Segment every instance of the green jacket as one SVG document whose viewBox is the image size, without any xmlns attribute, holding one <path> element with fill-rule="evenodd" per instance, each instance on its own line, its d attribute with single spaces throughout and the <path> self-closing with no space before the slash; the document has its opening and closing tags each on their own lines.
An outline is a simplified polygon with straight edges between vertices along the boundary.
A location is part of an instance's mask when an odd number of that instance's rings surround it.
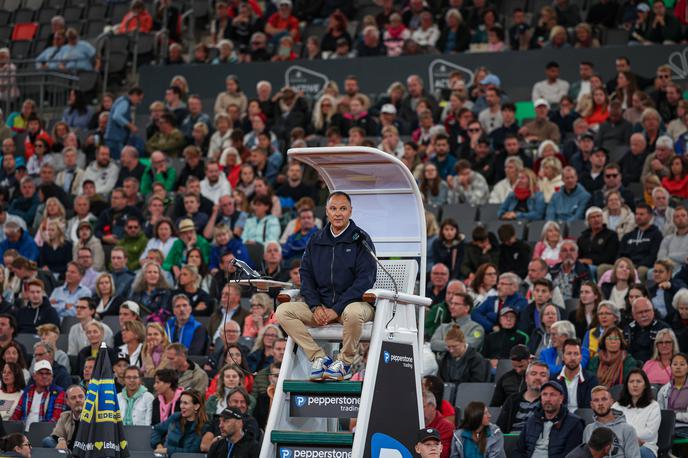
<svg viewBox="0 0 688 458">
<path fill-rule="evenodd" d="M 623 380 L 627 380 L 628 374 L 632 369 L 641 367 L 637 360 L 633 358 L 629 353 L 623 361 Z M 587 367 L 587 371 L 595 375 L 596 375 L 600 362 L 599 356 L 597 355 L 591 359 Z"/>
<path fill-rule="evenodd" d="M 147 245 L 148 239 L 142 231 L 138 237 L 134 238 L 127 236 L 123 237 L 117 244 L 117 246 L 123 248 L 127 254 L 128 258 L 127 264 L 127 268 L 132 271 L 137 271 L 140 267 L 140 263 L 139 258 Z"/>
<path fill-rule="evenodd" d="M 142 176 L 140 187 L 141 194 L 144 196 L 148 196 L 152 191 L 152 185 L 156 182 L 162 183 L 167 192 L 172 192 L 177 176 L 176 169 L 173 167 L 168 167 L 166 174 L 160 173 L 153 173 L 149 164 L 145 170 Z"/>
<path fill-rule="evenodd" d="M 448 323 L 452 320 L 446 304 L 445 301 L 432 305 L 426 313 L 424 326 L 425 332 L 425 341 L 429 341 L 439 326 L 444 323 Z"/>
<path fill-rule="evenodd" d="M 186 141 L 183 134 L 180 130 L 175 128 L 169 135 L 165 135 L 160 132 L 156 132 L 145 144 L 146 151 L 149 155 L 156 151 L 160 151 L 167 154 L 168 156 L 175 157 L 181 156 L 181 153 L 186 144 Z"/>
<path fill-rule="evenodd" d="M 163 264 L 163 270 L 171 271 L 173 266 L 181 267 L 186 259 L 187 248 L 184 242 L 180 239 L 178 239 L 173 244 Z M 197 235 L 197 240 L 195 246 L 200 249 L 204 261 L 207 265 L 209 261 L 210 249 L 210 244 L 206 239 L 199 235 Z"/>
</svg>

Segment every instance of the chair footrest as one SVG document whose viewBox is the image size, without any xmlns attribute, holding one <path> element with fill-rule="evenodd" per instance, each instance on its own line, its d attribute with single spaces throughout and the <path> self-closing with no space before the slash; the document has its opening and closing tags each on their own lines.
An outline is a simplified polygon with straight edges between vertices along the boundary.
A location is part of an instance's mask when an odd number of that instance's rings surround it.
<svg viewBox="0 0 688 458">
<path fill-rule="evenodd" d="M 299 431 L 272 431 L 271 436 L 271 442 L 278 444 L 311 445 L 349 446 L 353 446 L 353 433 L 335 432 Z"/>
<path fill-rule="evenodd" d="M 346 395 L 360 395 L 362 388 L 362 382 L 351 381 L 331 382 L 316 382 L 297 380 L 285 380 L 283 384 L 283 391 L 293 393 L 335 394 Z"/>
<path fill-rule="evenodd" d="M 311 335 L 315 340 L 337 341 L 341 341 L 343 337 L 343 325 L 339 324 L 331 324 L 323 327 L 309 328 L 308 329 Z M 371 339 L 373 326 L 373 322 L 365 322 L 363 326 L 361 337 L 361 341 L 368 341 Z"/>
</svg>

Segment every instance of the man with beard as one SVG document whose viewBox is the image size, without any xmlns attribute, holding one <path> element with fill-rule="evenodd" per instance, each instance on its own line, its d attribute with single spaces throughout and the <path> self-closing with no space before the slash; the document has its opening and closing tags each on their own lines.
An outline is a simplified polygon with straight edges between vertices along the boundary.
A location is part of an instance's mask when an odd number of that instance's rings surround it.
<svg viewBox="0 0 688 458">
<path fill-rule="evenodd" d="M 540 408 L 540 394 L 542 385 L 548 381 L 549 377 L 549 372 L 547 364 L 539 361 L 534 361 L 527 368 L 525 374 L 525 380 L 526 390 L 522 392 L 516 392 L 507 397 L 496 423 L 505 434 L 513 432 L 517 432 L 521 431 L 532 414 Z"/>
<path fill-rule="evenodd" d="M 563 366 L 561 372 L 555 377 L 562 387 L 566 387 L 566 394 L 565 399 L 569 412 L 573 413 L 579 408 L 590 408 L 591 389 L 598 385 L 597 378 L 592 374 L 585 372 L 581 364 L 582 358 L 583 360 L 580 342 L 575 338 L 566 340 L 563 345 Z"/>
<path fill-rule="evenodd" d="M 57 421 L 51 435 L 46 437 L 42 441 L 42 446 L 46 448 L 55 448 L 63 450 L 71 450 L 80 424 L 80 418 L 84 403 L 86 393 L 84 387 L 77 385 L 71 385 L 66 391 L 65 396 L 67 404 L 70 410 L 63 412 Z"/>
<path fill-rule="evenodd" d="M 627 458 L 641 456 L 638 439 L 634 427 L 628 424 L 623 413 L 612 409 L 614 401 L 608 387 L 601 385 L 593 388 L 591 396 L 591 407 L 594 414 L 595 421 L 587 425 L 583 433 L 583 438 L 586 443 L 590 440 L 593 431 L 601 427 L 609 428 L 614 434 L 614 439 L 612 448 L 610 452 L 607 456 L 615 458 Z"/>
<path fill-rule="evenodd" d="M 216 437 L 214 442 L 207 454 L 208 458 L 224 458 L 228 456 L 233 456 L 251 458 L 258 458 L 260 451 L 260 444 L 251 436 L 245 434 L 243 428 L 244 418 L 239 409 L 233 407 L 229 407 L 220 414 L 219 427 L 221 435 Z"/>
<path fill-rule="evenodd" d="M 529 416 L 519 437 L 511 458 L 563 458 L 582 442 L 582 435 L 584 428 L 584 423 L 582 419 L 571 413 L 565 408 L 564 403 L 566 391 L 558 381 L 548 381 L 541 386 L 540 394 L 542 407 Z"/>
</svg>

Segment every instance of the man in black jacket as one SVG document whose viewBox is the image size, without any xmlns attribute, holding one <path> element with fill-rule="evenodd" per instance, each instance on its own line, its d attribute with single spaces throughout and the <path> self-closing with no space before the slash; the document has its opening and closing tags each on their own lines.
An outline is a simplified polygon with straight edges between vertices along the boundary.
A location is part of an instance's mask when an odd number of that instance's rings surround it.
<svg viewBox="0 0 688 458">
<path fill-rule="evenodd" d="M 621 240 L 618 257 L 629 257 L 635 265 L 641 278 L 644 279 L 648 269 L 652 268 L 656 259 L 663 237 L 661 231 L 652 222 L 652 208 L 644 203 L 636 205 L 635 216 L 636 228 L 632 231 L 624 236 Z"/>
<path fill-rule="evenodd" d="M 576 448 L 582 441 L 582 436 L 585 424 L 582 419 L 570 413 L 564 404 L 566 391 L 558 381 L 548 381 L 541 386 L 541 400 L 542 408 L 534 412 L 526 421 L 511 458 L 542 457 L 546 456 L 550 458 L 564 458 L 568 453 Z"/>
<path fill-rule="evenodd" d="M 260 453 L 260 445 L 252 436 L 244 434 L 243 427 L 243 416 L 238 408 L 230 407 L 220 413 L 219 429 L 222 435 L 217 436 L 207 455 L 208 458 L 225 458 L 231 454 L 231 456 L 250 458 L 257 458 Z"/>
<path fill-rule="evenodd" d="M 532 414 L 540 408 L 540 393 L 542 385 L 549 380 L 549 370 L 546 363 L 538 361 L 533 361 L 528 367 L 525 372 L 525 379 L 526 391 L 519 391 L 510 395 L 503 404 L 499 417 L 496 423 L 505 434 L 508 433 L 521 431 L 524 427 L 527 420 Z"/>
<path fill-rule="evenodd" d="M 589 265 L 598 266 L 602 264 L 614 264 L 618 252 L 619 242 L 616 232 L 607 228 L 603 220 L 603 212 L 601 208 L 594 206 L 589 208 L 586 212 L 585 218 L 588 224 L 588 229 L 585 230 L 578 239 L 577 243 L 579 250 L 578 258 L 581 263 Z"/>
<path fill-rule="evenodd" d="M 351 366 L 357 352 L 363 323 L 374 319 L 374 308 L 362 299 L 363 293 L 375 284 L 377 265 L 371 254 L 366 251 L 365 243 L 373 250 L 371 238 L 351 220 L 352 208 L 350 196 L 342 192 L 334 192 L 328 197 L 326 211 L 328 224 L 311 237 L 301 262 L 300 276 L 302 283 L 300 293 L 304 302 L 291 302 L 280 305 L 276 313 L 277 321 L 313 363 L 310 376 L 311 380 L 344 380 L 352 377 Z M 314 340 L 308 331 L 307 326 L 323 326 L 340 321 L 343 325 L 343 344 L 337 360 L 333 361 Z"/>
<path fill-rule="evenodd" d="M 52 307 L 45 295 L 42 280 L 34 279 L 26 283 L 28 301 L 24 305 L 17 310 L 17 319 L 18 333 L 36 334 L 36 327 L 41 324 L 52 323 L 59 327 L 60 323 L 57 311 Z"/>
<path fill-rule="evenodd" d="M 512 365 L 512 370 L 505 373 L 496 381 L 496 385 L 490 405 L 498 407 L 503 405 L 507 398 L 514 394 L 520 394 L 527 385 L 524 385 L 526 372 L 529 366 L 531 355 L 526 346 L 527 345 L 519 344 L 512 347 L 509 355 Z M 504 310 L 511 310 L 507 306 Z M 500 332 L 489 335 L 498 335 Z"/>
<path fill-rule="evenodd" d="M 656 335 L 658 331 L 669 327 L 665 322 L 655 319 L 655 314 L 653 306 L 649 299 L 641 297 L 635 300 L 632 304 L 632 313 L 633 321 L 626 326 L 624 330 L 624 335 L 625 339 L 628 344 L 628 352 L 641 364 L 650 359 L 652 355 L 652 351 Z"/>
</svg>

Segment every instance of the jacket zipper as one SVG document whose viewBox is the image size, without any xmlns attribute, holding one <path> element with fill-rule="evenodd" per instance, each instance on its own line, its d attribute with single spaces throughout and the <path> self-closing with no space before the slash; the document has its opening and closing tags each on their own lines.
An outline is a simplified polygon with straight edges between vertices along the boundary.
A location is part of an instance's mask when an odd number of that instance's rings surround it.
<svg viewBox="0 0 688 458">
<path fill-rule="evenodd" d="M 334 264 L 334 257 L 335 253 L 336 243 L 332 246 L 331 269 L 330 267 L 331 279 L 331 286 L 333 290 L 333 294 L 332 305 L 334 306 L 335 301 L 336 297 L 336 292 L 334 282 L 333 270 Z"/>
</svg>

